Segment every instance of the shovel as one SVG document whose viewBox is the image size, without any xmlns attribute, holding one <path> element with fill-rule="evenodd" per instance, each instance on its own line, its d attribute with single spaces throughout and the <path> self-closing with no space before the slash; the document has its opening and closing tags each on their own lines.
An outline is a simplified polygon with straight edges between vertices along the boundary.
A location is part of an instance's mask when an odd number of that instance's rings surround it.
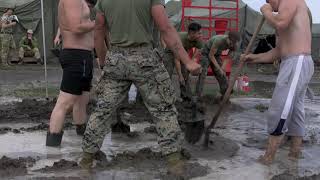
<svg viewBox="0 0 320 180">
<path fill-rule="evenodd" d="M 203 146 L 206 148 L 208 148 L 209 142 L 209 137 L 210 131 L 215 125 L 220 115 L 225 108 L 226 106 L 226 102 L 229 100 L 231 92 L 233 88 L 237 78 L 241 71 L 245 63 L 245 60 L 242 58 L 240 58 L 240 62 L 238 67 L 235 72 L 234 75 L 231 80 L 227 90 L 220 105 L 218 110 L 212 120 L 210 124 L 204 131 L 204 137 Z M 259 24 L 256 29 L 246 49 L 244 54 L 249 54 L 251 50 L 253 44 L 256 37 L 260 31 L 264 23 L 264 17 L 262 17 Z"/>
</svg>

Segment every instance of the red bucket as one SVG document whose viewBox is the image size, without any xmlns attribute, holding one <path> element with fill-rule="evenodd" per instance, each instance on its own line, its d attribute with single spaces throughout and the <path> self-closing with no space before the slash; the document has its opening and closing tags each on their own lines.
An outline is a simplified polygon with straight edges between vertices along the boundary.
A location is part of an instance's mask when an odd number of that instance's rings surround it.
<svg viewBox="0 0 320 180">
<path fill-rule="evenodd" d="M 228 20 L 216 20 L 215 23 L 215 28 L 220 30 L 216 30 L 216 34 L 219 35 L 224 34 L 227 28 L 228 24 Z"/>
<path fill-rule="evenodd" d="M 183 0 L 184 5 L 187 6 L 191 6 L 192 4 L 192 0 Z"/>
</svg>

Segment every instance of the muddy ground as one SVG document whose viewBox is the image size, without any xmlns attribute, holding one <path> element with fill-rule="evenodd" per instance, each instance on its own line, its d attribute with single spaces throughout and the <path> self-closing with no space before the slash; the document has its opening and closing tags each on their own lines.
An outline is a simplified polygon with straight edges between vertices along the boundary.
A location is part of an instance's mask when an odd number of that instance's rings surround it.
<svg viewBox="0 0 320 180">
<path fill-rule="evenodd" d="M 28 70 L 31 74 L 25 76 L 22 71 L 12 76 L 10 72 L 0 73 L 13 82 L 7 83 L 0 78 L 0 89 L 1 95 L 19 95 L 16 97 L 0 97 L 0 164 L 0 179 L 43 179 L 47 180 L 72 179 L 114 179 L 118 180 L 125 179 L 157 179 L 172 180 L 176 179 L 225 180 L 270 180 L 300 180 L 305 179 L 309 180 L 320 179 L 320 148 L 319 144 L 320 128 L 320 97 L 312 101 L 307 100 L 306 113 L 307 133 L 304 139 L 304 145 L 303 158 L 294 163 L 287 160 L 288 146 L 284 144 L 281 148 L 274 164 L 268 167 L 258 164 L 255 159 L 263 153 L 267 139 L 265 115 L 268 108 L 269 98 L 271 97 L 275 79 L 274 75 L 258 75 L 252 78 L 252 91 L 248 94 L 235 93 L 225 112 L 221 116 L 215 129 L 211 132 L 209 149 L 204 149 L 198 145 L 184 144 L 184 148 L 190 153 L 191 157 L 185 167 L 186 172 L 183 176 L 175 177 L 167 173 L 166 159 L 160 155 L 157 143 L 156 129 L 152 118 L 145 108 L 141 103 L 133 104 L 123 103 L 119 110 L 119 116 L 113 115 L 114 122 L 120 119 L 131 128 L 129 132 L 128 126 L 119 125 L 113 128 L 114 132 L 106 136 L 102 150 L 107 155 L 107 159 L 95 162 L 95 169 L 91 172 L 84 171 L 76 165 L 81 155 L 81 143 L 82 137 L 76 135 L 71 116 L 68 116 L 65 126 L 65 133 L 61 148 L 49 148 L 44 145 L 46 132 L 48 128 L 48 121 L 55 102 L 56 89 L 53 89 L 54 95 L 48 99 L 40 98 L 44 94 L 27 94 L 27 99 L 25 92 L 29 88 L 43 88 L 43 81 L 31 81 L 38 74 L 32 70 Z M 193 118 L 192 109 L 197 109 L 197 119 L 204 119 L 206 123 L 212 118 L 218 106 L 220 96 L 213 92 L 217 91 L 216 85 L 206 87 L 207 95 L 195 106 L 190 102 L 177 102 L 176 106 L 179 113 L 178 119 L 182 129 L 186 131 L 189 124 L 185 121 Z M 311 85 L 316 95 L 320 95 L 320 88 L 319 77 L 315 77 Z M 49 80 L 57 89 L 59 78 L 52 78 L 60 71 L 53 69 Z M 89 114 L 94 108 L 95 100 L 92 100 L 88 109 Z M 196 125 L 198 132 L 202 129 L 201 123 Z M 236 98 L 246 96 L 259 98 Z M 29 78 L 26 82 L 23 78 Z"/>
<path fill-rule="evenodd" d="M 240 100 L 230 102 L 227 110 L 233 113 L 224 113 L 211 136 L 209 149 L 204 150 L 201 146 L 187 144 L 183 145 L 191 155 L 185 169 L 186 173 L 178 178 L 167 173 L 167 168 L 165 158 L 161 156 L 156 144 L 156 130 L 151 117 L 142 105 L 124 104 L 121 109 L 121 119 L 130 124 L 131 132 L 126 134 L 116 134 L 106 137 L 106 145 L 103 149 L 107 154 L 107 160 L 97 161 L 94 172 L 84 173 L 77 165 L 81 152 L 80 145 L 81 137 L 75 137 L 75 133 L 70 120 L 66 123 L 67 141 L 62 149 L 52 154 L 51 150 L 42 149 L 40 154 L 34 153 L 28 154 L 11 153 L 6 150 L 11 148 L 5 146 L 4 150 L 0 150 L 0 154 L 7 155 L 11 158 L 4 157 L 0 161 L 0 167 L 6 167 L 0 173 L 4 177 L 28 177 L 32 179 L 104 179 L 105 176 L 116 179 L 124 179 L 129 175 L 140 179 L 230 179 L 223 172 L 232 174 L 232 168 L 236 169 L 241 167 L 239 163 L 249 167 L 254 165 L 238 155 L 246 151 L 254 153 L 261 152 L 265 148 L 266 136 L 263 132 L 264 128 L 261 121 L 254 126 L 244 118 L 252 116 L 261 117 L 267 109 L 267 102 L 258 99 Z M 2 135 L 0 133 L 0 146 L 4 143 L 3 138 L 31 144 L 41 134 L 43 142 L 37 142 L 44 145 L 33 147 L 35 152 L 37 148 L 44 148 L 45 133 L 48 127 L 48 119 L 41 117 L 48 117 L 55 100 L 24 100 L 24 101 L 0 105 L 1 114 L 8 114 L 0 117 L 0 124 Z M 309 132 L 304 141 L 305 146 L 312 150 L 319 147 L 317 139 L 320 131 L 317 120 L 320 113 L 310 108 L 306 108 L 306 118 L 315 124 L 308 124 Z M 320 177 L 316 174 L 306 175 L 299 173 L 301 167 L 297 166 L 298 170 L 286 172 L 286 167 L 282 167 L 283 171 L 273 171 L 274 176 L 266 176 L 261 179 L 283 180 L 308 178 L 306 179 L 316 179 Z M 210 118 L 217 108 L 216 97 L 207 96 L 203 102 L 208 107 L 205 109 L 198 108 L 198 113 Z M 190 104 L 185 103 L 177 103 L 177 109 L 181 112 L 179 117 L 180 121 L 187 117 L 191 117 Z M 16 148 L 26 146 L 22 144 L 14 144 L 14 151 L 21 152 Z M 30 143 L 22 139 L 18 141 L 17 137 L 26 138 Z M 238 164 L 239 167 L 235 167 L 231 164 Z M 138 149 L 132 149 L 132 145 Z M 72 145 L 72 149 L 67 148 Z"/>
</svg>

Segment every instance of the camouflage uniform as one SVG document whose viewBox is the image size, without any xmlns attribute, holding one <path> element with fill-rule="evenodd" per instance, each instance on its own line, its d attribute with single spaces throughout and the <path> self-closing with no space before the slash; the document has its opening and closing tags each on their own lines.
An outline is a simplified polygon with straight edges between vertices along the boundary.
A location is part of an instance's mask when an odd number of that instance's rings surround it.
<svg viewBox="0 0 320 180">
<path fill-rule="evenodd" d="M 181 63 L 181 72 L 185 81 L 185 83 L 184 85 L 180 83 L 180 90 L 181 98 L 187 98 L 191 99 L 192 95 L 192 93 L 189 76 L 189 72 L 186 68 L 184 64 Z M 175 69 L 175 58 L 173 53 L 169 50 L 165 50 L 163 61 L 166 68 L 171 78 Z"/>
<path fill-rule="evenodd" d="M 30 43 L 30 45 L 28 39 L 26 36 L 22 38 L 20 42 L 19 57 L 19 58 L 23 59 L 25 56 L 32 57 L 36 57 L 34 58 L 39 59 L 41 58 L 40 53 L 38 47 L 37 39 L 33 37 Z"/>
<path fill-rule="evenodd" d="M 213 71 L 214 75 L 218 82 L 220 87 L 220 92 L 223 96 L 224 95 L 228 87 L 228 81 L 226 76 L 222 74 L 221 73 L 218 68 L 214 66 L 214 64 L 210 61 L 209 54 L 210 53 L 204 53 L 202 52 L 200 63 L 202 67 L 202 71 L 200 75 L 199 74 L 198 79 L 196 87 L 196 93 L 198 97 L 201 97 L 202 95 L 203 90 L 205 82 L 205 81 L 208 71 L 209 64 Z M 215 57 L 215 58 L 217 62 L 221 67 L 222 65 L 222 61 L 220 55 L 216 56 Z"/>
<path fill-rule="evenodd" d="M 203 90 L 204 85 L 208 70 L 209 64 L 211 68 L 214 74 L 214 75 L 218 82 L 220 87 L 220 92 L 223 96 L 224 95 L 228 87 L 228 81 L 226 75 L 222 74 L 221 73 L 217 67 L 211 62 L 209 55 L 210 55 L 210 51 L 213 47 L 217 50 L 214 56 L 217 62 L 220 66 L 221 68 L 222 64 L 221 55 L 223 50 L 225 50 L 229 49 L 229 46 L 227 41 L 228 37 L 227 35 L 217 35 L 215 36 L 214 36 L 207 42 L 202 50 L 200 63 L 202 67 L 202 71 L 200 75 L 199 74 L 198 79 L 196 87 L 196 94 L 199 98 L 200 97 L 202 96 Z"/>
<path fill-rule="evenodd" d="M 0 54 L 3 66 L 4 65 L 8 65 L 8 58 L 10 50 L 11 49 L 16 49 L 16 45 L 14 40 L 13 37 L 13 27 L 8 27 L 10 28 L 1 28 L 0 35 Z M 1 17 L 2 22 L 3 21 L 7 21 L 9 17 L 5 15 Z"/>
<path fill-rule="evenodd" d="M 126 97 L 132 83 L 135 84 L 139 91 L 147 108 L 155 120 L 157 131 L 159 135 L 158 142 L 164 155 L 172 153 L 180 150 L 182 139 L 183 137 L 177 121 L 177 111 L 174 105 L 175 100 L 174 91 L 170 77 L 159 57 L 151 46 L 142 46 L 138 47 L 112 47 L 107 59 L 107 63 L 103 70 L 104 74 L 97 87 L 98 100 L 96 109 L 90 117 L 84 137 L 83 142 L 83 150 L 87 153 L 95 153 L 101 148 L 105 135 L 110 132 L 110 126 L 112 123 L 111 115 Z"/>
</svg>

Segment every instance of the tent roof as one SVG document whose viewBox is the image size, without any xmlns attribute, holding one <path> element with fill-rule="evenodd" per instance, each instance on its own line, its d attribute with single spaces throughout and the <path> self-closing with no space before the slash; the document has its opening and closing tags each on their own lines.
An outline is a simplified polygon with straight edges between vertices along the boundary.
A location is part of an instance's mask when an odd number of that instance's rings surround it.
<svg viewBox="0 0 320 180">
<path fill-rule="evenodd" d="M 0 7 L 7 8 L 13 8 L 17 6 L 23 5 L 24 4 L 29 3 L 35 0 L 0 0 Z"/>
<path fill-rule="evenodd" d="M 179 12 L 181 9 L 181 5 L 182 5 L 181 1 L 168 1 L 170 2 L 166 3 L 166 11 L 169 17 L 170 17 L 178 13 L 179 13 Z"/>
</svg>

